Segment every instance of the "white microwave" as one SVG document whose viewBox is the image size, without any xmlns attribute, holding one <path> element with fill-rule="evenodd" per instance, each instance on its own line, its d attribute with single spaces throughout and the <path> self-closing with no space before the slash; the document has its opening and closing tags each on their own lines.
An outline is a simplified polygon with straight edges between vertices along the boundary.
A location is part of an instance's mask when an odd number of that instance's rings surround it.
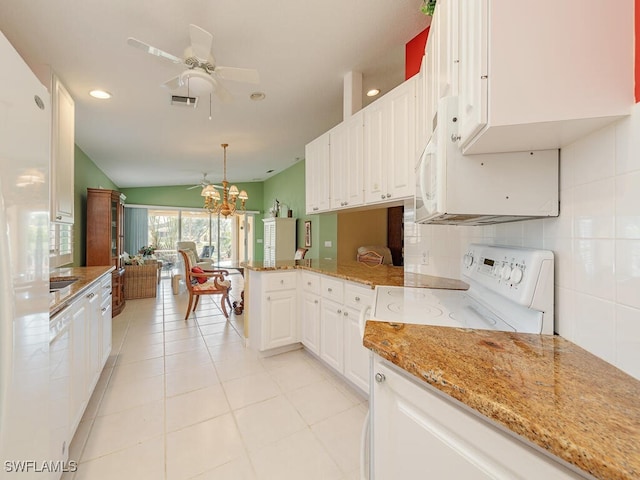
<svg viewBox="0 0 640 480">
<path fill-rule="evenodd" d="M 559 149 L 472 155 L 463 155 L 458 144 L 458 97 L 445 97 L 439 100 L 434 131 L 418 162 L 416 169 L 415 222 L 420 223 L 480 225 L 559 216 Z"/>
</svg>

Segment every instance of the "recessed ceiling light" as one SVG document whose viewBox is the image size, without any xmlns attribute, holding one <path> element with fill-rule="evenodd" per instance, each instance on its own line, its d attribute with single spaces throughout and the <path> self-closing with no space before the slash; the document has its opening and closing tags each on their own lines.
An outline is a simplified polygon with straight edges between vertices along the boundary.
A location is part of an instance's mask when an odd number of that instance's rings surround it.
<svg viewBox="0 0 640 480">
<path fill-rule="evenodd" d="M 275 171 L 272 169 L 269 170 L 265 173 L 271 173 Z"/>
<path fill-rule="evenodd" d="M 90 96 L 91 96 L 98 99 L 109 99 L 113 96 L 108 92 L 103 90 L 96 89 L 89 92 Z"/>
<path fill-rule="evenodd" d="M 264 100 L 266 96 L 265 93 L 261 92 L 254 92 L 250 94 L 250 99 L 254 101 L 259 101 Z"/>
<path fill-rule="evenodd" d="M 373 89 L 368 90 L 366 94 L 368 97 L 372 97 L 377 96 L 380 92 L 380 90 L 375 88 Z"/>
</svg>

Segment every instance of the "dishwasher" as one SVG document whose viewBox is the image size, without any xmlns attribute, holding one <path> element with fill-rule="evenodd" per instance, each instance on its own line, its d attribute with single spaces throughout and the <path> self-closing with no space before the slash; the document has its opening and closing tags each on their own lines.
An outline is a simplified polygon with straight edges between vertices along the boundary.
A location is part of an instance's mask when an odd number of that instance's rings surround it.
<svg viewBox="0 0 640 480">
<path fill-rule="evenodd" d="M 50 380 L 50 416 L 51 420 L 50 441 L 50 452 L 52 461 L 66 462 L 68 458 L 69 417 L 71 394 L 71 347 L 70 340 L 71 312 L 67 308 L 50 320 L 50 337 L 49 348 L 50 368 L 49 372 Z"/>
</svg>

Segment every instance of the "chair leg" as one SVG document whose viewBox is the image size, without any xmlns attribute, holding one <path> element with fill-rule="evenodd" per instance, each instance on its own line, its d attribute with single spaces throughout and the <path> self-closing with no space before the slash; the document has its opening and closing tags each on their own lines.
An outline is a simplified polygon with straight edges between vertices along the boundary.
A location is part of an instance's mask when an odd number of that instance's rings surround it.
<svg viewBox="0 0 640 480">
<path fill-rule="evenodd" d="M 194 313 L 198 305 L 200 297 L 200 295 L 197 295 L 195 298 L 195 302 L 193 308 Z"/>
<path fill-rule="evenodd" d="M 221 308 L 226 319 L 230 318 L 226 308 L 225 301 L 225 299 L 227 303 L 229 301 L 228 294 L 223 294 L 221 301 Z"/>
<path fill-rule="evenodd" d="M 191 310 L 193 299 L 193 293 L 192 295 L 190 291 L 189 297 L 189 301 L 185 317 L 185 320 L 187 320 L 189 316 Z"/>
</svg>

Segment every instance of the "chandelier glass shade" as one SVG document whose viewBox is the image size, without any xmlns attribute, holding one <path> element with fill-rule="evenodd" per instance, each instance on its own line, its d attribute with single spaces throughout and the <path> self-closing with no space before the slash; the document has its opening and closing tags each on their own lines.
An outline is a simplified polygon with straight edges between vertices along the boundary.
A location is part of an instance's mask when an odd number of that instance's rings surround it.
<svg viewBox="0 0 640 480">
<path fill-rule="evenodd" d="M 217 215 L 221 215 L 225 217 L 239 213 L 244 213 L 246 210 L 246 201 L 249 198 L 245 190 L 239 191 L 236 185 L 229 186 L 226 175 L 226 150 L 229 144 L 221 144 L 224 150 L 222 191 L 222 195 L 213 185 L 206 185 L 200 194 L 205 197 L 204 209 L 213 214 Z M 237 205 L 238 200 L 240 200 L 240 204 Z"/>
</svg>

